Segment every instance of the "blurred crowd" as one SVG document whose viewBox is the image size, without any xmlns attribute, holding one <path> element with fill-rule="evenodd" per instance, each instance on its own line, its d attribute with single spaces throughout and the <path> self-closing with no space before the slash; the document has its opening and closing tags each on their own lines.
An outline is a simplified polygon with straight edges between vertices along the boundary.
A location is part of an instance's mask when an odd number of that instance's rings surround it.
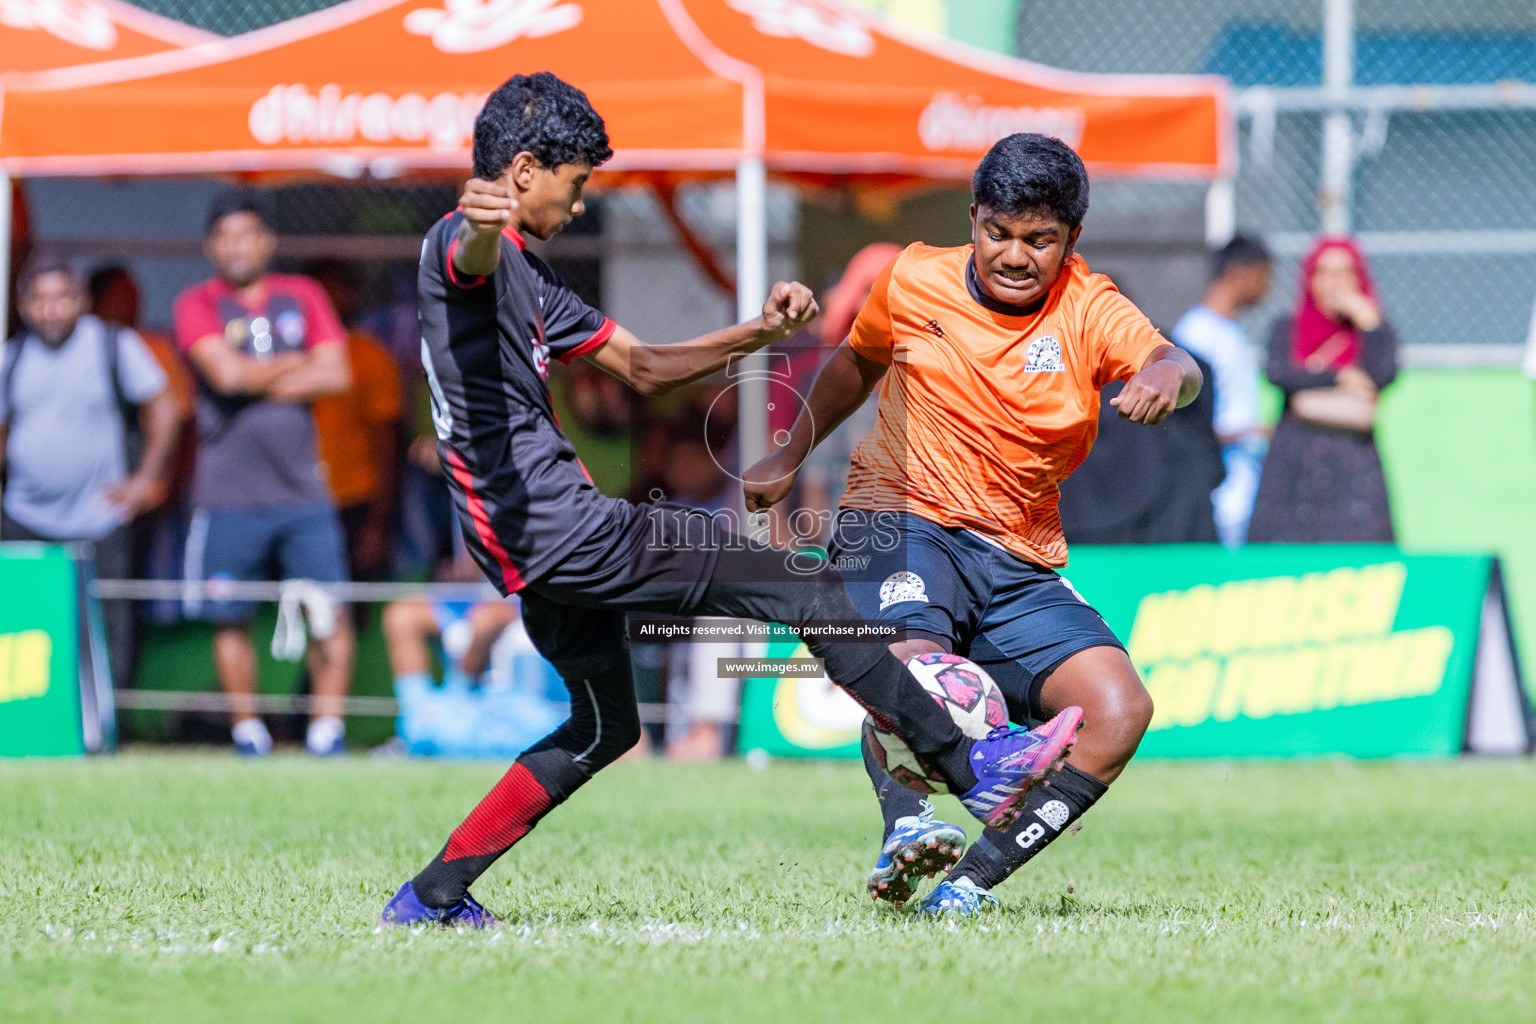
<svg viewBox="0 0 1536 1024">
<path fill-rule="evenodd" d="M 205 249 L 213 273 L 177 298 L 170 336 L 141 327 L 137 283 L 123 266 L 83 267 L 44 253 L 23 266 L 16 291 L 24 329 L 7 341 L 0 370 L 1 540 L 89 542 L 100 577 L 172 580 L 476 581 L 462 549 L 436 450 L 418 355 L 391 338 L 416 335 L 408 306 L 365 311 L 351 266 L 328 259 L 289 275 L 272 271 L 277 242 L 259 192 L 231 189 L 209 211 Z M 1363 254 L 1349 238 L 1319 238 L 1303 263 L 1296 298 L 1258 347 L 1242 322 L 1270 289 L 1272 261 L 1261 240 L 1239 236 L 1214 254 L 1201 301 L 1163 332 L 1201 361 L 1209 385 L 1198 401 L 1155 429 L 1121 422 L 1103 393 L 1097 447 L 1063 489 L 1060 515 L 1073 543 L 1391 542 L 1393 525 L 1373 433 L 1378 394 L 1395 378 L 1398 345 Z M 727 377 L 659 401 L 642 401 L 592 365 L 580 361 L 550 376 L 556 411 L 600 489 L 640 500 L 664 499 L 728 515 L 737 506 L 736 382 Z M 498 641 L 518 629 L 516 602 L 449 602 L 425 594 L 392 603 L 378 615 L 398 692 L 420 692 L 438 665 L 450 684 L 472 687 L 491 670 Z M 641 701 L 668 707 L 665 724 L 651 727 L 645 746 L 681 758 L 710 758 L 730 750 L 741 681 L 717 678 L 714 659 L 739 653 L 723 645 L 636 645 L 635 662 Z M 233 710 L 232 740 L 244 753 L 265 754 L 273 741 L 257 710 L 253 602 L 213 599 L 199 587 L 185 602 L 105 602 L 110 658 L 118 686 L 133 685 L 136 629 L 143 617 L 211 622 L 216 671 Z M 824 356 L 846 336 L 876 277 L 900 249 L 879 243 L 861 250 L 821 295 L 824 316 L 808 331 L 770 352 L 769 434 L 789 428 Z M 342 710 L 353 674 L 356 631 L 369 620 L 358 606 L 318 628 L 311 614 L 306 683 L 313 698 L 305 745 L 317 755 L 343 750 Z M 781 544 L 822 542 L 843 491 L 850 456 L 875 417 L 873 399 L 820 445 L 802 471 L 790 513 L 770 525 Z"/>
</svg>

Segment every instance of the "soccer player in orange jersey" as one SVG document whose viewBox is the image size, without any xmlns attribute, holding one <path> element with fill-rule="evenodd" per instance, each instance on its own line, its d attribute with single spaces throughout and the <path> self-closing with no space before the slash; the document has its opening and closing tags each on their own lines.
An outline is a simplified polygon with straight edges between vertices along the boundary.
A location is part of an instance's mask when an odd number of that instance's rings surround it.
<svg viewBox="0 0 1536 1024">
<path fill-rule="evenodd" d="M 891 651 L 903 660 L 925 652 L 957 652 L 984 666 L 1004 690 L 1013 720 L 1046 719 L 1070 704 L 1085 710 L 1080 738 L 1061 773 L 1026 797 L 1026 810 L 1005 832 L 988 828 L 956 864 L 963 833 L 939 821 L 916 793 L 892 782 L 867 749 L 865 759 L 886 820 L 882 853 L 869 881 L 872 896 L 902 905 L 921 876 L 950 872 L 921 905 L 924 911 L 971 913 L 997 904 L 990 890 L 1061 834 L 1099 798 L 1131 759 L 1152 716 L 1152 702 L 1117 637 L 1057 571 L 1068 559 L 1057 507 L 1059 483 L 1084 461 L 1095 439 L 1100 389 L 1112 379 L 1128 382 L 1114 402 L 1121 417 L 1152 426 L 1195 398 L 1203 382 L 1195 360 L 1166 341 L 1135 306 L 1073 252 L 1090 197 L 1087 173 L 1075 151 L 1055 138 L 1017 133 L 995 144 L 973 175 L 972 244 L 948 249 L 911 244 L 880 275 L 850 334 L 822 368 L 787 444 L 745 473 L 748 510 L 766 509 L 788 496 L 805 455 L 882 383 L 877 424 L 856 448 L 830 551 L 862 616 L 901 627 Z"/>
</svg>

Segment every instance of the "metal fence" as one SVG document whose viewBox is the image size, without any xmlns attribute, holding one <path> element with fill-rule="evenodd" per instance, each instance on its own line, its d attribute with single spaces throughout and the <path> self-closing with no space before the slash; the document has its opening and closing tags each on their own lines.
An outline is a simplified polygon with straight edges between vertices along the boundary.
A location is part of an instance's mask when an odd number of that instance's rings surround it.
<svg viewBox="0 0 1536 1024">
<path fill-rule="evenodd" d="M 1293 300 L 1295 261 L 1320 229 L 1343 229 L 1359 234 L 1380 281 L 1385 307 L 1419 360 L 1464 364 L 1509 362 L 1529 329 L 1536 282 L 1536 90 L 1536 6 L 1526 0 L 1114 0 L 1023 0 L 1019 22 L 1019 56 L 1060 67 L 1092 72 L 1215 73 L 1230 77 L 1239 95 L 1239 170 L 1217 236 L 1228 227 L 1265 236 L 1281 257 L 1270 301 L 1253 316 L 1255 328 Z M 1157 211 L 1170 205 L 1170 188 L 1124 184 L 1107 190 L 1116 209 Z"/>
</svg>

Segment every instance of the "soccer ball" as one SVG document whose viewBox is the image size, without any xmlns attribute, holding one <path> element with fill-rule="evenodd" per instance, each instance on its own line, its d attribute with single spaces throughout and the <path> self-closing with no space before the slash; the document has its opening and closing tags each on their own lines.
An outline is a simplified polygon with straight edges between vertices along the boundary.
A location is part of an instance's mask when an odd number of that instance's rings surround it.
<svg viewBox="0 0 1536 1024">
<path fill-rule="evenodd" d="M 929 652 L 907 659 L 906 666 L 940 705 L 947 710 L 961 731 L 973 739 L 981 739 L 994 729 L 1008 724 L 1007 707 L 1000 689 L 984 669 L 960 655 L 942 652 Z M 950 792 L 944 779 L 927 771 L 902 739 L 876 725 L 872 718 L 866 718 L 863 727 L 866 744 L 884 770 L 898 783 L 919 793 L 929 794 Z"/>
</svg>

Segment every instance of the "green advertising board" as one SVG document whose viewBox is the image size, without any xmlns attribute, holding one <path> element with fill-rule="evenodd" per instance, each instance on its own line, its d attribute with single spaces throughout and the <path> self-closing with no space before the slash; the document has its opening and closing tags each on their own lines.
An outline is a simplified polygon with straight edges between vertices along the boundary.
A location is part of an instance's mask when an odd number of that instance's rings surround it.
<svg viewBox="0 0 1536 1024">
<path fill-rule="evenodd" d="M 63 547 L 28 544 L 0 545 L 0 756 L 44 756 L 77 755 L 86 752 L 82 730 L 77 621 L 77 573 L 75 564 Z"/>
<path fill-rule="evenodd" d="M 1238 552 L 1200 545 L 1074 549 L 1067 577 L 1123 640 L 1154 701 L 1156 712 L 1140 756 L 1452 756 L 1469 747 L 1475 705 L 1481 702 L 1492 749 L 1518 753 L 1529 745 L 1528 716 L 1491 556 L 1407 555 L 1388 545 L 1253 546 Z M 824 680 L 749 680 L 744 693 L 741 747 L 779 756 L 856 756 L 861 709 Z M 792 644 L 781 640 L 768 655 L 793 656 Z"/>
<path fill-rule="evenodd" d="M 760 750 L 774 757 L 817 757 L 850 758 L 859 756 L 859 732 L 866 712 L 827 678 L 786 678 L 778 679 L 746 679 L 743 685 L 740 723 L 737 746 L 742 751 Z M 763 656 L 771 658 L 809 658 L 808 648 L 781 626 L 777 626 L 778 637 L 768 643 Z"/>
<path fill-rule="evenodd" d="M 1275 546 L 1253 546 L 1237 553 L 1206 546 L 1081 550 L 1067 575 L 1123 640 L 1154 701 L 1156 715 L 1140 750 L 1149 756 L 1456 755 L 1464 746 L 1478 636 L 1494 561 L 1482 556 L 1408 556 L 1388 546 Z"/>
</svg>

